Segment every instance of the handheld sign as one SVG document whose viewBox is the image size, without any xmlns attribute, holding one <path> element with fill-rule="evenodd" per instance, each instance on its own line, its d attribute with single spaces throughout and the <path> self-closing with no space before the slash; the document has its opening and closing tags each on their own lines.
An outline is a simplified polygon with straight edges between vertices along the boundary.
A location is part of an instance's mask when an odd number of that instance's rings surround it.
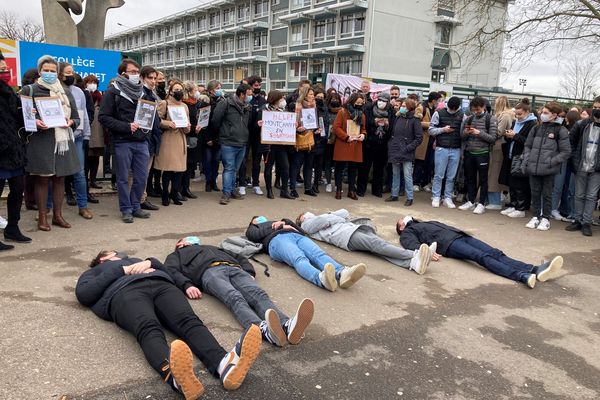
<svg viewBox="0 0 600 400">
<path fill-rule="evenodd" d="M 156 113 L 157 105 L 155 102 L 148 101 L 143 99 L 139 99 L 137 104 L 134 122 L 142 129 L 149 130 L 153 128 L 154 121 Z"/>
<path fill-rule="evenodd" d="M 34 113 L 33 115 L 33 110 L 34 106 L 32 97 L 26 96 L 21 95 L 21 100 L 25 131 L 30 132 L 37 132 L 36 119 Z"/>
<path fill-rule="evenodd" d="M 199 128 L 204 128 L 208 127 L 209 123 L 211 109 L 210 105 L 206 107 L 200 108 L 198 112 L 198 121 L 197 126 L 201 127 Z"/>
<path fill-rule="evenodd" d="M 296 114 L 287 112 L 278 112 L 264 111 L 262 117 L 263 125 L 261 131 L 261 143 L 266 144 L 296 145 Z"/>
<path fill-rule="evenodd" d="M 318 123 L 316 115 L 316 110 L 313 108 L 305 108 L 307 109 L 302 109 L 302 125 L 305 129 L 310 130 L 318 129 Z"/>
<path fill-rule="evenodd" d="M 62 105 L 60 99 L 57 97 L 39 97 L 34 99 L 37 107 L 36 109 L 42 120 L 49 128 L 64 127 L 68 124 L 67 123 Z"/>
<path fill-rule="evenodd" d="M 347 133 L 349 137 L 355 138 L 359 136 L 360 136 L 360 134 L 361 126 L 352 120 L 348 120 L 347 123 Z"/>
<path fill-rule="evenodd" d="M 185 108 L 187 106 L 180 106 L 168 105 L 168 111 L 170 118 L 175 124 L 177 128 L 186 128 L 189 123 L 188 117 Z"/>
</svg>

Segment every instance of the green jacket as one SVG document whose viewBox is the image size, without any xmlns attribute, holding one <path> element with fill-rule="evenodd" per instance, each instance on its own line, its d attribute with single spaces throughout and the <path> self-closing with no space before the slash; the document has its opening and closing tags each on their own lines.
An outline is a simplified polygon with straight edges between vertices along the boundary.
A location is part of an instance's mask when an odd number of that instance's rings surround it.
<svg viewBox="0 0 600 400">
<path fill-rule="evenodd" d="M 219 133 L 219 137 L 218 141 L 222 145 L 237 147 L 242 147 L 246 146 L 249 140 L 249 131 L 248 126 L 250 111 L 249 107 L 243 107 L 235 100 L 235 96 L 231 96 L 224 101 L 219 102 L 216 107 L 213 114 L 211 123 Z"/>
</svg>

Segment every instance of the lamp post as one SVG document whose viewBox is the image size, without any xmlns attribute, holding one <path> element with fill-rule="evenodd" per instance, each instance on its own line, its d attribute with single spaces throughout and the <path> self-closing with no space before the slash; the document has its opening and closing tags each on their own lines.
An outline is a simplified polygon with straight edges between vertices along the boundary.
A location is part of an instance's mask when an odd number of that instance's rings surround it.
<svg viewBox="0 0 600 400">
<path fill-rule="evenodd" d="M 520 78 L 519 81 L 519 86 L 522 86 L 522 93 L 524 93 L 524 90 L 527 85 L 527 79 L 524 79 Z"/>
</svg>

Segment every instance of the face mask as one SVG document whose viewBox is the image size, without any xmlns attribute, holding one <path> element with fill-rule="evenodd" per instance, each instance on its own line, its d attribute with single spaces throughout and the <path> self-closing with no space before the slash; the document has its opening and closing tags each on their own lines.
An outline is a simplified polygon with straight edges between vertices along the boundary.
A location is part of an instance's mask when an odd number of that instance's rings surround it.
<svg viewBox="0 0 600 400">
<path fill-rule="evenodd" d="M 378 101 L 377 104 L 378 108 L 382 110 L 386 108 L 387 104 L 387 102 L 383 101 Z"/>
<path fill-rule="evenodd" d="M 313 218 L 316 216 L 313 213 L 307 212 L 304 214 L 304 218 L 305 220 L 308 219 Z"/>
<path fill-rule="evenodd" d="M 166 82 L 158 82 L 157 84 L 157 88 L 160 89 L 164 90 L 166 86 Z"/>
<path fill-rule="evenodd" d="M 332 108 L 336 108 L 340 107 L 340 102 L 338 101 L 333 101 L 329 103 Z"/>
<path fill-rule="evenodd" d="M 261 88 L 254 88 L 253 91 L 254 94 L 258 96 L 258 94 L 259 96 L 261 92 Z"/>
<path fill-rule="evenodd" d="M 286 108 L 287 104 L 286 100 L 284 99 L 282 99 L 278 104 L 278 108 L 284 110 Z"/>
<path fill-rule="evenodd" d="M 247 104 L 251 103 L 251 102 L 253 98 L 253 97 L 251 94 L 250 96 L 246 96 L 245 103 Z"/>
<path fill-rule="evenodd" d="M 323 106 L 324 104 L 324 100 L 320 98 L 316 98 L 316 104 L 319 106 Z"/>
<path fill-rule="evenodd" d="M 596 120 L 600 120 L 600 109 L 595 109 L 592 112 L 593 119 L 594 117 Z"/>
<path fill-rule="evenodd" d="M 197 100 L 199 100 L 201 96 L 201 93 L 198 91 L 197 90 L 194 94 L 194 98 Z"/>
<path fill-rule="evenodd" d="M 41 72 L 41 77 L 42 81 L 48 84 L 54 84 L 57 80 L 57 73 L 55 72 Z"/>
<path fill-rule="evenodd" d="M 223 97 L 223 91 L 220 89 L 219 89 L 215 91 L 215 96 L 218 97 Z"/>
<path fill-rule="evenodd" d="M 172 97 L 177 101 L 181 101 L 183 98 L 183 92 L 181 91 L 174 91 Z"/>
<path fill-rule="evenodd" d="M 540 120 L 544 123 L 549 122 L 551 119 L 552 118 L 551 115 L 545 114 L 541 114 L 540 116 Z"/>
<path fill-rule="evenodd" d="M 406 114 L 408 111 L 406 107 L 403 106 L 399 108 L 401 109 L 399 110 L 401 114 Z"/>
<path fill-rule="evenodd" d="M 128 79 L 129 79 L 130 82 L 136 85 L 140 83 L 140 75 L 138 74 L 131 74 Z"/>
<path fill-rule="evenodd" d="M 10 71 L 0 71 L 0 81 L 2 81 L 7 84 L 8 84 L 9 80 L 10 82 L 11 76 Z"/>
<path fill-rule="evenodd" d="M 75 80 L 74 76 L 70 75 L 72 76 L 65 76 L 65 80 L 64 81 L 65 85 L 70 86 L 72 86 L 74 84 Z"/>
<path fill-rule="evenodd" d="M 262 216 L 260 216 L 255 219 L 256 223 L 256 224 L 260 224 L 264 223 L 268 221 L 266 217 Z"/>
<path fill-rule="evenodd" d="M 88 84 L 86 87 L 88 91 L 93 92 L 97 90 L 97 84 L 96 84 L 90 83 L 92 84 Z"/>
<path fill-rule="evenodd" d="M 557 123 L 562 125 L 564 121 L 564 118 L 560 117 L 557 117 L 555 121 Z"/>
<path fill-rule="evenodd" d="M 184 241 L 188 243 L 186 244 L 193 245 L 200 245 L 200 238 L 196 236 L 189 236 L 184 239 Z"/>
<path fill-rule="evenodd" d="M 124 252 L 116 252 L 116 255 L 113 257 L 117 257 L 121 259 L 125 259 L 128 258 L 128 254 Z"/>
<path fill-rule="evenodd" d="M 354 109 L 358 110 L 362 110 L 363 106 L 362 104 L 358 105 L 360 104 L 356 104 L 352 107 L 354 107 Z"/>
</svg>

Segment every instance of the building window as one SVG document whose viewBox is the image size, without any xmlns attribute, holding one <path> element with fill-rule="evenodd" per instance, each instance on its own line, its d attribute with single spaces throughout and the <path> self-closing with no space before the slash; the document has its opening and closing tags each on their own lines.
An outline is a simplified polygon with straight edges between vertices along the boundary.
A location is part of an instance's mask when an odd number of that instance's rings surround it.
<svg viewBox="0 0 600 400">
<path fill-rule="evenodd" d="M 365 16 L 364 12 L 359 14 L 355 14 L 345 15 L 341 17 L 340 28 L 340 34 L 341 38 L 346 38 L 356 36 L 360 36 L 364 35 L 365 25 Z"/>
<path fill-rule="evenodd" d="M 261 32 L 254 32 L 254 50 L 258 50 L 267 49 L 267 34 L 266 30 Z"/>
<path fill-rule="evenodd" d="M 300 8 L 310 6 L 311 2 L 311 0 L 293 0 L 291 1 L 292 9 Z"/>
<path fill-rule="evenodd" d="M 156 32 L 157 34 L 157 40 L 161 40 L 163 35 L 163 30 L 162 28 L 158 28 Z"/>
<path fill-rule="evenodd" d="M 227 9 L 223 10 L 223 26 L 227 26 L 233 24 L 235 21 L 235 13 L 234 9 Z"/>
<path fill-rule="evenodd" d="M 209 48 L 209 56 L 215 56 L 219 54 L 220 50 L 220 44 L 219 40 L 212 40 L 214 41 L 210 41 Z"/>
<path fill-rule="evenodd" d="M 440 70 L 432 70 L 431 81 L 434 82 L 444 83 L 445 81 L 446 71 Z"/>
<path fill-rule="evenodd" d="M 204 15 L 201 16 L 197 18 L 197 23 L 198 31 L 205 31 L 207 27 L 207 17 Z"/>
<path fill-rule="evenodd" d="M 291 45 L 298 45 L 308 43 L 309 37 L 308 26 L 305 22 L 304 24 L 293 25 L 291 29 Z"/>
<path fill-rule="evenodd" d="M 163 51 L 159 51 L 158 53 L 157 51 L 157 59 L 159 63 L 163 63 L 164 61 L 164 53 Z"/>
<path fill-rule="evenodd" d="M 257 18 L 267 16 L 269 11 L 269 0 L 256 0 L 254 4 L 254 17 Z"/>
<path fill-rule="evenodd" d="M 286 51 L 287 50 L 287 46 L 281 46 L 279 47 L 272 47 L 271 50 L 271 61 L 274 62 L 283 60 L 278 56 L 278 53 L 282 53 Z"/>
<path fill-rule="evenodd" d="M 256 64 L 252 64 L 252 74 L 257 76 L 264 77 L 266 76 L 266 64 L 264 63 L 254 63 Z"/>
<path fill-rule="evenodd" d="M 178 47 L 176 51 L 176 59 L 179 61 L 184 59 L 184 54 L 185 52 L 183 47 Z"/>
<path fill-rule="evenodd" d="M 165 37 L 167 38 L 172 37 L 173 33 L 172 31 L 172 27 L 169 25 L 168 24 L 165 28 Z"/>
<path fill-rule="evenodd" d="M 200 57 L 205 57 L 207 54 L 207 43 L 205 42 L 201 42 L 203 43 L 198 43 L 197 48 L 197 56 Z"/>
<path fill-rule="evenodd" d="M 289 74 L 291 78 L 301 79 L 307 77 L 307 63 L 304 59 L 303 61 L 294 61 L 290 63 L 290 74 Z"/>
<path fill-rule="evenodd" d="M 360 75 L 362 72 L 362 64 L 363 60 L 361 55 L 357 56 L 350 56 L 340 57 L 338 61 L 338 74 L 345 74 Z"/>
<path fill-rule="evenodd" d="M 206 82 L 206 80 L 207 72 L 205 68 L 198 68 L 197 71 L 197 80 L 202 83 Z"/>
<path fill-rule="evenodd" d="M 448 46 L 450 45 L 451 27 L 449 25 L 443 24 L 437 24 L 436 27 L 436 43 L 437 45 Z"/>
<path fill-rule="evenodd" d="M 136 46 L 140 45 L 139 44 L 139 35 L 135 35 L 134 40 Z"/>
<path fill-rule="evenodd" d="M 245 22 L 249 20 L 250 16 L 250 8 L 249 4 L 245 3 L 247 4 L 242 4 L 238 6 L 238 12 L 237 16 L 238 18 L 238 22 Z"/>
<path fill-rule="evenodd" d="M 210 29 L 215 29 L 220 27 L 220 13 L 218 12 L 214 13 L 211 13 L 209 19 L 209 25 Z"/>
<path fill-rule="evenodd" d="M 237 38 L 237 52 L 247 52 L 249 48 L 249 38 L 247 34 L 242 34 L 244 35 L 238 35 Z"/>
<path fill-rule="evenodd" d="M 193 45 L 191 45 L 186 48 L 186 58 L 189 59 L 193 59 L 195 56 L 195 46 Z"/>
<path fill-rule="evenodd" d="M 271 0 L 271 6 L 276 6 L 280 4 L 280 0 Z"/>
<path fill-rule="evenodd" d="M 225 67 L 223 70 L 223 82 L 228 83 L 232 83 L 234 80 L 234 71 L 233 67 Z"/>
<path fill-rule="evenodd" d="M 145 32 L 141 34 L 141 44 L 144 45 L 146 44 L 146 40 L 147 36 L 146 32 Z"/>
<path fill-rule="evenodd" d="M 174 49 L 170 48 L 166 50 L 166 61 L 169 62 L 173 61 L 173 50 Z"/>
<path fill-rule="evenodd" d="M 312 59 L 310 62 L 310 73 L 333 73 L 334 69 L 334 62 L 332 58 L 327 58 L 323 59 Z"/>
<path fill-rule="evenodd" d="M 194 22 L 195 24 L 195 20 L 191 19 L 193 20 L 187 20 L 186 23 L 186 31 L 187 33 L 191 33 L 194 31 L 195 27 Z"/>
<path fill-rule="evenodd" d="M 209 68 L 208 77 L 209 80 L 219 80 L 219 68 L 217 67 L 215 68 Z"/>
<path fill-rule="evenodd" d="M 176 29 L 176 34 L 183 34 L 185 29 L 185 23 L 186 22 L 182 21 L 181 22 L 177 24 Z"/>
<path fill-rule="evenodd" d="M 271 80 L 269 86 L 270 90 L 281 90 L 285 89 L 286 82 L 284 81 L 275 81 Z"/>
<path fill-rule="evenodd" d="M 222 44 L 222 54 L 230 54 L 234 52 L 234 41 L 232 37 L 223 39 Z"/>
<path fill-rule="evenodd" d="M 315 21 L 314 30 L 314 41 L 320 41 L 331 40 L 335 39 L 336 30 L 336 26 L 335 19 L 328 19 L 324 20 Z"/>
<path fill-rule="evenodd" d="M 279 18 L 282 16 L 287 14 L 289 12 L 286 10 L 282 10 L 280 11 L 274 12 L 270 15 L 272 15 L 272 19 L 271 24 L 272 28 L 284 26 L 284 25 L 280 20 Z"/>
</svg>

